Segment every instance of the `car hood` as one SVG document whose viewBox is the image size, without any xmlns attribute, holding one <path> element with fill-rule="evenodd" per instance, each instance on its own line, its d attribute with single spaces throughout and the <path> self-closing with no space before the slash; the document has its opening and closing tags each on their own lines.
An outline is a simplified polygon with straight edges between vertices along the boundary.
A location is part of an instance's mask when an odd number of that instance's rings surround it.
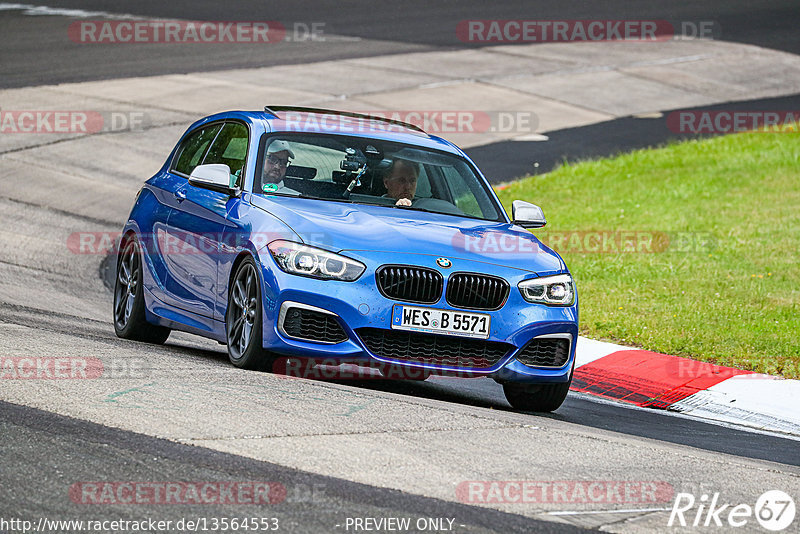
<svg viewBox="0 0 800 534">
<path fill-rule="evenodd" d="M 305 243 L 338 252 L 347 251 L 377 251 L 404 254 L 423 254 L 502 265 L 540 274 L 541 275 L 565 271 L 565 265 L 553 250 L 545 246 L 530 232 L 516 225 L 382 206 L 278 196 L 262 197 L 253 195 L 251 203 L 278 218 L 293 229 Z"/>
</svg>

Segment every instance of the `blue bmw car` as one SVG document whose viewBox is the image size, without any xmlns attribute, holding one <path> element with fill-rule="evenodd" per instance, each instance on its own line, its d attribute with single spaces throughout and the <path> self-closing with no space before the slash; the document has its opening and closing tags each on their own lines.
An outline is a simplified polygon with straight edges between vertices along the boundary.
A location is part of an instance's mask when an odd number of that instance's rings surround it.
<svg viewBox="0 0 800 534">
<path fill-rule="evenodd" d="M 230 361 L 240 368 L 268 370 L 306 369 L 339 364 L 369 368 L 384 377 L 424 379 L 431 375 L 491 378 L 502 384 L 509 403 L 518 410 L 548 412 L 560 407 L 571 385 L 577 337 L 578 306 L 575 286 L 563 260 L 527 230 L 546 225 L 540 207 L 518 200 L 513 203 L 511 220 L 476 165 L 456 146 L 413 125 L 367 115 L 308 108 L 272 106 L 257 112 L 232 111 L 205 117 L 189 127 L 159 171 L 140 189 L 120 240 L 113 308 L 115 332 L 119 337 L 162 344 L 173 329 L 197 334 L 227 345 Z"/>
</svg>

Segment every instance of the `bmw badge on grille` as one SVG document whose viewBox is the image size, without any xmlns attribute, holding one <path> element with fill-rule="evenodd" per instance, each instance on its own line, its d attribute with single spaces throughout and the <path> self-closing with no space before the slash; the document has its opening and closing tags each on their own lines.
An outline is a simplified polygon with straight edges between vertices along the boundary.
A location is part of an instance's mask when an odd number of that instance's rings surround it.
<svg viewBox="0 0 800 534">
<path fill-rule="evenodd" d="M 441 257 L 436 260 L 436 262 L 440 267 L 445 268 L 449 268 L 452 266 L 452 262 L 448 259 L 443 257 Z"/>
</svg>

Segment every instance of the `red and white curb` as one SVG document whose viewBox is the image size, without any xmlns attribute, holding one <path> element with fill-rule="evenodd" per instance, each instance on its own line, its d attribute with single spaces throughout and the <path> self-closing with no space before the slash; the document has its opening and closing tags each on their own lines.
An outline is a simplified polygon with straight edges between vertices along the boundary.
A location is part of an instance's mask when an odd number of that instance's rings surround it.
<svg viewBox="0 0 800 534">
<path fill-rule="evenodd" d="M 645 407 L 668 410 L 725 423 L 747 426 L 762 430 L 800 436 L 800 410 L 797 405 L 800 398 L 800 380 L 792 380 L 725 367 L 580 337 L 576 349 L 576 362 L 572 390 Z"/>
</svg>

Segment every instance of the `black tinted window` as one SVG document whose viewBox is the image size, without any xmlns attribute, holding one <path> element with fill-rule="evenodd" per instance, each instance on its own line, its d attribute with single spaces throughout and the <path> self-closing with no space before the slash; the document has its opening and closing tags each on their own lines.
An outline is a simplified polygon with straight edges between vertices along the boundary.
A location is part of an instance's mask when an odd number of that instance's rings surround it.
<svg viewBox="0 0 800 534">
<path fill-rule="evenodd" d="M 221 124 L 213 124 L 199 129 L 188 136 L 181 145 L 178 151 L 178 155 L 172 168 L 173 170 L 184 174 L 188 176 L 195 167 L 200 164 L 207 149 L 221 127 Z"/>
</svg>

